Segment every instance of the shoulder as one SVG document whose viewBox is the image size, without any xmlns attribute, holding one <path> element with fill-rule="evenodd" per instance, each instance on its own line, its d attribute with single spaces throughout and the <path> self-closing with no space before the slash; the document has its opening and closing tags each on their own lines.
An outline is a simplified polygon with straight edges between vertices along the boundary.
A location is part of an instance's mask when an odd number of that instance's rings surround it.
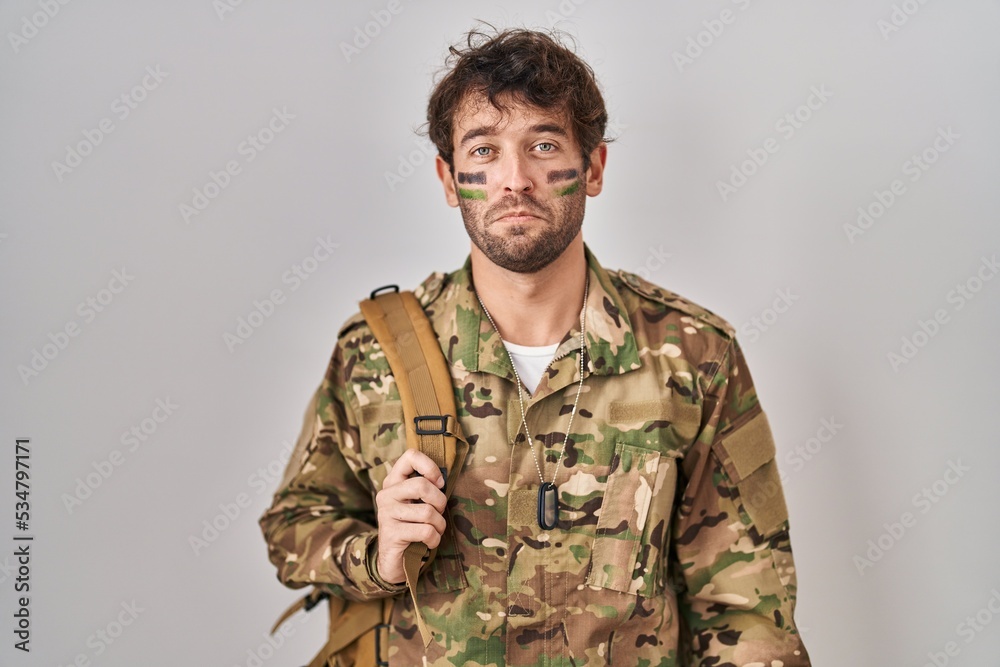
<svg viewBox="0 0 1000 667">
<path fill-rule="evenodd" d="M 736 331 L 731 323 L 716 313 L 701 305 L 672 291 L 655 284 L 634 273 L 622 270 L 608 272 L 612 280 L 631 312 L 641 309 L 653 316 L 645 317 L 647 321 L 661 321 L 665 319 L 679 319 L 685 324 L 701 329 L 707 329 L 706 333 L 711 333 L 727 341 L 735 337 Z"/>
<path fill-rule="evenodd" d="M 670 381 L 681 394 L 708 394 L 711 387 L 718 384 L 719 372 L 726 374 L 727 358 L 735 346 L 736 332 L 731 323 L 716 313 L 693 301 L 630 272 L 620 270 L 609 273 L 612 283 L 618 291 L 628 315 L 642 362 L 655 365 L 670 377 Z"/>
<path fill-rule="evenodd" d="M 336 344 L 330 362 L 339 366 L 339 373 L 345 381 L 354 380 L 366 386 L 370 385 L 374 391 L 388 391 L 391 395 L 395 389 L 387 389 L 388 385 L 396 385 L 385 378 L 392 375 L 392 370 L 379 342 L 359 307 L 338 328 Z M 429 317 L 434 304 L 440 297 L 450 280 L 450 274 L 435 271 L 411 290 Z M 358 302 L 368 297 L 368 292 L 359 296 Z"/>
<path fill-rule="evenodd" d="M 414 296 L 425 310 L 440 296 L 449 280 L 449 274 L 442 272 L 434 272 L 412 289 Z M 348 337 L 360 337 L 366 332 L 371 334 L 360 308 L 349 317 L 343 323 L 338 330 L 337 336 L 338 340 Z M 360 296 L 359 301 L 366 297 Z"/>
</svg>

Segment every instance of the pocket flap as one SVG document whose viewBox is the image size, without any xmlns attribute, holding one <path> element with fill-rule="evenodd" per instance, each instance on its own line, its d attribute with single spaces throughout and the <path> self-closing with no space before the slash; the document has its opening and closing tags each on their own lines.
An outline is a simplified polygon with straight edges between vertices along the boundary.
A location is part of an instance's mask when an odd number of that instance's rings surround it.
<svg viewBox="0 0 1000 667">
<path fill-rule="evenodd" d="M 776 448 L 767 419 L 763 411 L 759 411 L 752 418 L 720 441 L 720 448 L 724 451 L 723 464 L 738 489 L 738 498 L 746 513 L 746 524 L 754 528 L 753 538 L 755 542 L 760 543 L 772 536 L 783 527 L 788 518 L 788 513 L 776 460 Z"/>
<path fill-rule="evenodd" d="M 737 478 L 732 481 L 737 484 L 742 481 L 761 466 L 774 458 L 776 454 L 775 446 L 767 418 L 763 411 L 759 411 L 756 415 L 730 435 L 723 437 L 721 445 L 729 456 Z"/>
<path fill-rule="evenodd" d="M 387 402 L 366 405 L 361 408 L 360 420 L 366 424 L 379 423 L 401 423 L 403 420 L 403 410 L 402 403 L 398 401 L 385 401 Z"/>
</svg>

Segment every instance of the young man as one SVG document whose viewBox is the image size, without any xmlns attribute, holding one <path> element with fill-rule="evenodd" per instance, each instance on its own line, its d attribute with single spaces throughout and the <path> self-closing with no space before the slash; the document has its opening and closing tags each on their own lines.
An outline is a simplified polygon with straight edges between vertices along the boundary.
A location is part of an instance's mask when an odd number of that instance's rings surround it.
<svg viewBox="0 0 1000 667">
<path fill-rule="evenodd" d="M 797 667 L 811 664 L 794 622 L 796 579 L 773 439 L 732 325 L 711 312 L 629 272 L 604 270 L 581 236 L 586 198 L 601 193 L 607 154 L 605 106 L 590 67 L 546 34 L 516 29 L 491 36 L 471 32 L 465 47 L 452 49 L 451 68 L 430 96 L 428 133 L 438 147 L 437 169 L 448 205 L 460 208 L 472 251 L 458 271 L 431 274 L 414 292 L 431 320 L 452 375 L 461 427 L 471 447 L 449 503 L 442 492 L 442 474 L 426 455 L 406 447 L 399 393 L 387 362 L 359 312 L 345 322 L 280 488 L 260 521 L 280 580 L 293 589 L 314 583 L 350 601 L 396 596 L 389 636 L 391 665 L 675 665 Z M 403 574 L 403 552 L 414 541 L 439 550 L 416 587 L 418 609 L 433 638 L 425 648 Z"/>
</svg>

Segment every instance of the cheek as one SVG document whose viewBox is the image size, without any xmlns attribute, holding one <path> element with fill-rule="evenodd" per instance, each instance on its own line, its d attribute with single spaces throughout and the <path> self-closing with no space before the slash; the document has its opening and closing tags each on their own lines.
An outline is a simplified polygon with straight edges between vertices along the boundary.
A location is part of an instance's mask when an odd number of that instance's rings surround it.
<svg viewBox="0 0 1000 667">
<path fill-rule="evenodd" d="M 460 199 L 466 202 L 485 202 L 487 199 L 487 193 L 484 188 L 472 187 L 465 187 L 460 185 L 457 190 L 457 194 Z"/>
<path fill-rule="evenodd" d="M 485 171 L 459 171 L 457 174 L 456 179 L 460 186 L 485 186 L 487 182 L 487 175 Z"/>
<path fill-rule="evenodd" d="M 554 194 L 558 197 L 563 197 L 571 195 L 577 192 L 581 186 L 581 182 L 577 180 L 571 183 L 556 188 Z"/>
</svg>

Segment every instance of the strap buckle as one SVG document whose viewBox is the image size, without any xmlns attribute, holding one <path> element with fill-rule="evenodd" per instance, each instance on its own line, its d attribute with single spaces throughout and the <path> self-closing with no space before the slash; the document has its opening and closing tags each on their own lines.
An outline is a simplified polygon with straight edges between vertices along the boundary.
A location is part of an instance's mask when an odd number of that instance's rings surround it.
<svg viewBox="0 0 1000 667">
<path fill-rule="evenodd" d="M 454 435 L 447 430 L 448 420 L 448 415 L 421 415 L 413 418 L 417 435 L 442 435 L 450 436 Z M 438 420 L 439 428 L 422 427 L 421 422 L 425 420 Z M 447 481 L 448 472 L 446 467 L 439 465 L 439 470 L 441 471 L 443 478 Z M 415 475 L 420 473 L 413 473 Z"/>
<path fill-rule="evenodd" d="M 417 435 L 452 435 L 447 431 L 448 415 L 422 415 L 413 418 L 415 424 Z M 421 422 L 425 420 L 438 420 L 440 426 L 437 429 L 422 427 Z"/>
<path fill-rule="evenodd" d="M 370 293 L 370 297 L 373 301 L 375 299 L 377 294 L 383 290 L 392 289 L 394 292 L 399 293 L 399 286 L 395 284 L 391 284 L 381 287 L 377 288 Z"/>
<path fill-rule="evenodd" d="M 386 639 L 385 644 L 388 649 L 388 630 L 390 626 L 385 623 L 381 623 L 373 627 L 375 628 L 375 643 L 376 665 L 379 667 L 389 667 L 389 662 L 385 660 L 382 660 L 382 650 L 381 629 L 386 628 Z"/>
<path fill-rule="evenodd" d="M 310 611 L 323 600 L 329 598 L 329 593 L 324 591 L 317 596 L 307 596 L 304 603 L 303 608 L 306 612 Z"/>
</svg>

